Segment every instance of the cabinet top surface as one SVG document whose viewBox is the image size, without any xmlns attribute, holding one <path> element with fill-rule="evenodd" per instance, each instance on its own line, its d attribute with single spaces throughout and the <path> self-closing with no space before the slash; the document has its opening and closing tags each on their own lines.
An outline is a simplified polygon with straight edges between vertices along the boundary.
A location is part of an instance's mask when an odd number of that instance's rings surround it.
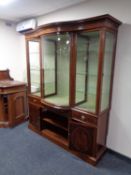
<svg viewBox="0 0 131 175">
<path fill-rule="evenodd" d="M 5 88 L 18 86 L 25 85 L 27 84 L 22 82 L 11 80 L 1 80 L 0 83 L 0 88 Z"/>
<path fill-rule="evenodd" d="M 67 24 L 72 24 L 77 23 L 75 24 L 79 23 L 77 24 L 81 23 L 88 22 L 94 22 L 102 20 L 106 20 L 107 19 L 117 24 L 117 25 L 121 25 L 119 24 L 123 23 L 114 17 L 108 14 L 104 14 L 106 15 L 95 16 L 93 17 L 80 19 L 76 20 L 65 21 L 61 21 L 45 24 L 40 26 L 39 28 L 44 27 L 46 27 L 54 25 L 66 24 L 69 25 Z"/>
<path fill-rule="evenodd" d="M 121 23 L 121 22 L 112 16 L 108 14 L 104 14 L 106 15 L 97 16 L 89 18 L 77 20 L 71 21 L 62 21 L 50 23 L 42 25 L 38 27 L 34 30 L 24 32 L 27 38 L 29 38 L 27 37 L 33 34 L 37 34 L 36 35 L 31 37 L 37 37 L 39 36 L 43 34 L 42 31 L 43 30 L 51 29 L 52 28 L 56 28 L 56 30 L 50 31 L 46 32 L 49 33 L 52 32 L 73 31 L 77 31 L 81 30 L 86 29 L 89 27 L 83 25 L 88 25 L 92 28 L 107 27 L 111 28 L 116 30 Z M 82 25 L 84 26 L 79 26 Z M 95 25 L 92 25 L 93 24 Z M 38 33 L 38 36 L 37 35 Z"/>
</svg>

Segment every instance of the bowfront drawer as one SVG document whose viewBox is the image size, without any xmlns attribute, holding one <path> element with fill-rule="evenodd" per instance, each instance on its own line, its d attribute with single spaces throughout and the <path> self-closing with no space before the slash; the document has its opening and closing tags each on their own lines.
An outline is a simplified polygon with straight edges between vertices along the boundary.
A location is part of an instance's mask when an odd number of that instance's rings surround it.
<svg viewBox="0 0 131 175">
<path fill-rule="evenodd" d="M 88 123 L 92 124 L 96 126 L 97 124 L 97 118 L 95 118 L 95 117 L 85 113 L 85 112 L 72 111 L 72 119 L 77 120 L 75 121 L 79 121 L 83 123 Z"/>
<path fill-rule="evenodd" d="M 28 97 L 29 103 L 38 104 L 36 105 L 41 105 L 41 103 L 40 99 L 39 99 L 32 97 Z"/>
</svg>

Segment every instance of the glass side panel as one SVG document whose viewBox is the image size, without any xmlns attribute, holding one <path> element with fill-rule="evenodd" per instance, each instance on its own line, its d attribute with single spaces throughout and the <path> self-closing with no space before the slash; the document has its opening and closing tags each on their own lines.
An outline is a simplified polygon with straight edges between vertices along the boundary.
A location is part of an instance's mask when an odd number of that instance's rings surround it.
<svg viewBox="0 0 131 175">
<path fill-rule="evenodd" d="M 85 109 L 90 112 L 95 112 L 96 110 L 96 99 L 97 87 L 98 67 L 98 62 L 99 42 L 99 32 L 83 32 L 77 35 L 77 56 L 76 75 L 76 84 L 75 101 L 76 105 L 80 108 Z"/>
<path fill-rule="evenodd" d="M 104 55 L 104 59 L 103 74 L 102 90 L 101 99 L 102 97 L 101 102 L 101 111 L 102 111 L 108 108 L 109 107 L 109 103 L 110 89 L 111 78 L 112 64 L 113 57 L 114 45 L 115 38 L 113 34 L 114 33 L 106 32 L 105 48 Z"/>
<path fill-rule="evenodd" d="M 44 93 L 45 97 L 47 95 L 55 94 L 56 93 L 55 84 L 56 79 L 55 75 L 56 59 L 56 53 L 55 55 L 56 51 L 55 50 L 56 44 L 54 40 L 45 39 L 44 42 L 44 48 L 43 55 L 45 59 L 44 60 L 44 64 L 43 62 L 44 66 L 44 91 L 45 89 Z"/>
<path fill-rule="evenodd" d="M 35 41 L 29 41 L 29 54 L 30 70 L 30 76 L 31 88 L 31 92 L 33 95 L 40 96 L 40 60 L 39 56 L 40 58 L 39 46 L 39 42 Z"/>
<path fill-rule="evenodd" d="M 61 106 L 68 106 L 69 104 L 69 77 L 70 57 L 70 37 L 68 33 L 61 33 L 63 34 L 58 33 L 56 34 L 54 34 L 42 37 L 42 55 L 43 59 L 44 77 L 44 97 L 45 101 L 46 101 L 53 104 Z"/>
</svg>

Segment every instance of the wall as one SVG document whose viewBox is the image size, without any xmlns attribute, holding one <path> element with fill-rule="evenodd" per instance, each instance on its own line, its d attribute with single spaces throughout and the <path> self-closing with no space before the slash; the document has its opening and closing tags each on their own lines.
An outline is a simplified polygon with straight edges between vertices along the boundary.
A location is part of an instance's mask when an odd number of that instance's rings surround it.
<svg viewBox="0 0 131 175">
<path fill-rule="evenodd" d="M 131 23 L 131 19 L 130 16 L 131 12 L 130 9 L 131 5 L 131 1 L 129 0 L 123 0 L 125 1 L 119 0 L 87 0 L 87 2 L 79 4 L 80 5 L 72 6 L 72 7 L 57 11 L 53 13 L 48 14 L 44 16 L 40 16 L 38 19 L 38 25 L 59 21 L 65 21 L 79 19 L 91 17 L 106 14 L 110 14 L 125 23 Z"/>
<path fill-rule="evenodd" d="M 25 70 L 26 65 L 25 62 L 25 45 L 24 36 L 20 35 L 21 34 L 16 33 L 15 28 L 15 26 L 11 25 L 13 26 L 7 25 L 8 24 L 4 21 L 0 20 L 0 69 L 10 69 L 11 76 L 15 79 L 17 80 L 21 80 L 25 79 L 25 72 L 23 75 L 23 73 Z"/>
<path fill-rule="evenodd" d="M 130 49 L 131 43 L 131 25 L 130 25 L 125 24 L 120 27 L 118 36 L 118 40 L 116 58 L 115 70 L 114 85 L 113 92 L 112 107 L 110 115 L 109 131 L 108 135 L 107 144 L 108 147 L 127 156 L 131 158 L 131 109 L 131 59 L 131 47 Z"/>
<path fill-rule="evenodd" d="M 38 18 L 38 25 L 59 21 L 65 21 L 78 19 L 91 17 L 108 13 L 122 21 L 124 24 L 119 28 L 118 41 L 116 57 L 116 63 L 114 79 L 113 93 L 112 106 L 111 113 L 110 114 L 109 129 L 107 141 L 107 147 L 131 158 L 131 115 L 130 104 L 131 106 L 131 65 L 131 37 L 131 11 L 130 9 L 131 5 L 131 1 L 127 0 L 121 1 L 123 0 L 90 0 L 86 2 L 66 9 L 64 9 Z"/>
</svg>

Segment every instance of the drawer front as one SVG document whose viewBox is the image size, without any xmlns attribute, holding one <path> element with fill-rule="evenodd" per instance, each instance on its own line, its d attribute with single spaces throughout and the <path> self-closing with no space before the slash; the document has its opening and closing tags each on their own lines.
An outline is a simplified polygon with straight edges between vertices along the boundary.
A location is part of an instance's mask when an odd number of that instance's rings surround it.
<svg viewBox="0 0 131 175">
<path fill-rule="evenodd" d="M 40 99 L 39 99 L 32 97 L 28 97 L 29 103 L 38 104 L 36 105 L 41 105 L 41 103 Z"/>
<path fill-rule="evenodd" d="M 97 124 L 97 118 L 93 117 L 95 116 L 90 116 L 90 115 L 83 112 L 73 111 L 72 112 L 72 119 L 77 120 L 75 121 L 79 121 L 83 123 L 89 123 L 96 126 Z"/>
</svg>

